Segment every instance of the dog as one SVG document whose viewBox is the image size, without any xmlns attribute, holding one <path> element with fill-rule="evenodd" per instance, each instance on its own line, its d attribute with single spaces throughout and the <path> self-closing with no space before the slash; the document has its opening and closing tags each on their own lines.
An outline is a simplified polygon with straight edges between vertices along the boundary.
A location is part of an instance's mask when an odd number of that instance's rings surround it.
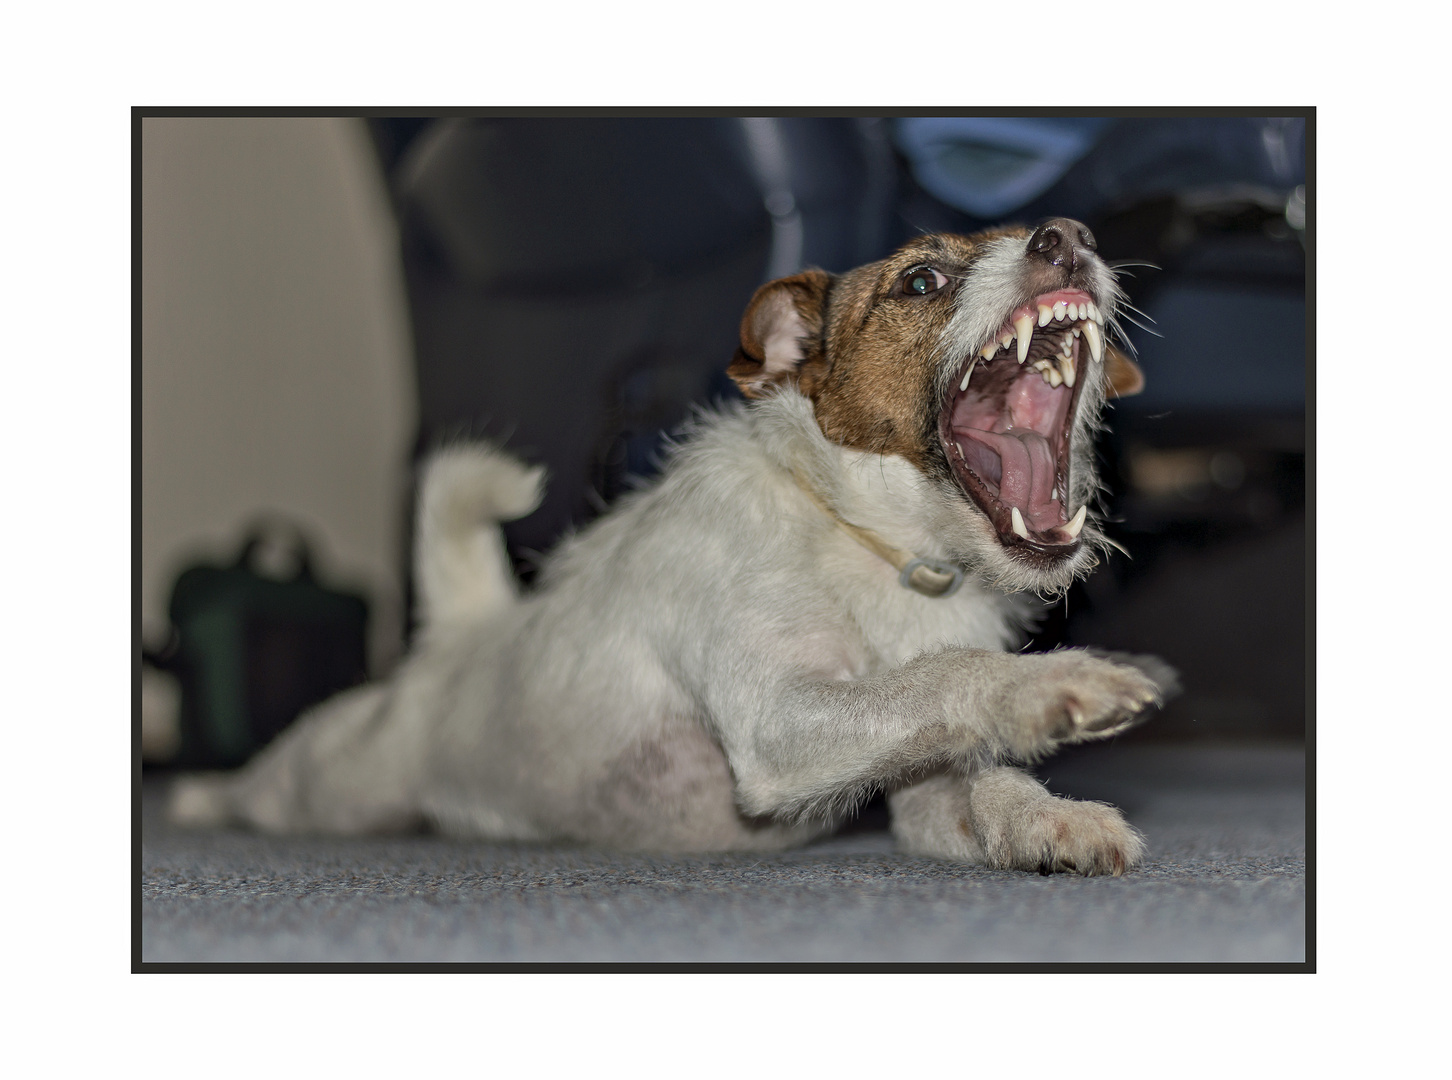
<svg viewBox="0 0 1452 1080">
<path fill-rule="evenodd" d="M 429 827 L 460 837 L 577 843 L 659 851 L 778 850 L 829 834 L 871 793 L 885 790 L 895 839 L 903 851 L 997 868 L 1119 875 L 1143 860 L 1144 840 L 1111 805 L 1054 797 L 1024 767 L 1063 746 L 1114 737 L 1158 707 L 1171 677 L 1151 661 L 1067 649 L 1038 654 L 1015 653 L 1041 599 L 1061 594 L 1105 554 L 1093 444 L 1107 398 L 1139 390 L 1140 369 L 1107 340 L 1116 333 L 1124 296 L 1084 224 L 1058 217 L 1037 227 L 919 236 L 885 259 L 836 276 L 814 269 L 762 285 L 748 304 L 730 373 L 747 401 L 701 413 L 668 452 L 662 475 L 558 547 L 528 595 L 514 581 L 497 524 L 529 514 L 541 500 L 543 474 L 487 444 L 445 447 L 424 465 L 417 509 L 415 570 L 420 624 L 414 650 L 387 682 L 352 689 L 310 711 L 240 772 L 180 778 L 169 805 L 173 820 L 187 825 L 243 825 L 276 832 L 368 833 Z"/>
</svg>

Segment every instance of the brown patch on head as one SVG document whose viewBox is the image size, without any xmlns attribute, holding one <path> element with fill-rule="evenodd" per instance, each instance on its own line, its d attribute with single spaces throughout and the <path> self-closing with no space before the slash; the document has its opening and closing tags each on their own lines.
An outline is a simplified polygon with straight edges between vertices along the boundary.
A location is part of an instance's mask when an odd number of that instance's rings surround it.
<svg viewBox="0 0 1452 1080">
<path fill-rule="evenodd" d="M 741 347 L 728 371 L 747 397 L 760 397 L 777 385 L 792 383 L 813 402 L 819 427 L 828 438 L 849 448 L 902 457 L 925 471 L 936 461 L 937 369 L 942 334 L 953 314 L 953 285 L 968 270 L 981 243 L 1007 235 L 1027 235 L 1027 230 L 1000 230 L 968 237 L 935 234 L 908 243 L 890 257 L 835 277 L 815 270 L 770 283 L 758 289 L 742 321 Z"/>
</svg>

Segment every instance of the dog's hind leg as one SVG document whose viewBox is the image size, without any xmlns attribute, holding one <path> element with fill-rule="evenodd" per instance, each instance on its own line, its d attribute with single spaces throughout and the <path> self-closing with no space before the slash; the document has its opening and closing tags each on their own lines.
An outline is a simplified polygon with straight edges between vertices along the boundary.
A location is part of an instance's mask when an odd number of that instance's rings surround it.
<svg viewBox="0 0 1452 1080">
<path fill-rule="evenodd" d="M 893 832 L 900 846 L 909 853 L 980 864 L 997 869 L 1118 875 L 1138 864 L 1144 856 L 1144 838 L 1126 822 L 1118 809 L 1103 803 L 1074 801 L 1052 795 L 1035 779 L 1015 767 L 993 767 L 972 775 L 942 773 L 897 791 L 889 796 Z"/>
<path fill-rule="evenodd" d="M 305 715 L 248 764 L 236 772 L 180 776 L 172 787 L 167 813 L 171 823 L 190 827 L 247 826 L 271 832 L 367 833 L 397 831 L 418 826 L 422 822 L 412 790 L 409 748 L 398 725 L 390 723 L 394 695 L 389 684 L 373 684 L 342 693 Z"/>
</svg>

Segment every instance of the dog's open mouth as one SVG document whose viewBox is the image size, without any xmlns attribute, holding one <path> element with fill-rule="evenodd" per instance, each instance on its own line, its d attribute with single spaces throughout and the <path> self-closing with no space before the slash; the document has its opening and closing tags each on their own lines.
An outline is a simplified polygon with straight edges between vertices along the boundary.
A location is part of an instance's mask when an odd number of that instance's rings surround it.
<svg viewBox="0 0 1452 1080">
<path fill-rule="evenodd" d="M 939 426 L 946 455 L 963 490 L 991 520 L 1004 546 L 1023 546 L 1049 555 L 1068 555 L 1077 548 L 1087 508 L 1068 506 L 1070 444 L 1076 407 L 1089 364 L 1102 362 L 1104 317 L 1090 295 L 1078 289 L 1064 289 L 1041 295 L 1011 312 L 996 337 L 961 365 L 943 408 Z"/>
</svg>

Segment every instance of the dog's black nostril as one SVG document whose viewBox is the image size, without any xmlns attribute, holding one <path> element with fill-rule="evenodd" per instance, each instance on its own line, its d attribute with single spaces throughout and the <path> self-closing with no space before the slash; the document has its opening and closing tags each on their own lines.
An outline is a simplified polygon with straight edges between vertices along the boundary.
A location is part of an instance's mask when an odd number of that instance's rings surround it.
<svg viewBox="0 0 1452 1080">
<path fill-rule="evenodd" d="M 1039 254 L 1046 254 L 1059 247 L 1063 240 L 1063 235 L 1057 227 L 1050 223 L 1045 223 L 1036 230 L 1029 240 L 1029 251 Z"/>
<path fill-rule="evenodd" d="M 1067 218 L 1053 218 L 1040 225 L 1029 238 L 1026 255 L 1042 258 L 1054 266 L 1067 266 L 1071 271 L 1077 263 L 1077 253 L 1082 250 L 1093 251 L 1097 249 L 1097 242 L 1088 228 L 1081 223 Z"/>
</svg>

